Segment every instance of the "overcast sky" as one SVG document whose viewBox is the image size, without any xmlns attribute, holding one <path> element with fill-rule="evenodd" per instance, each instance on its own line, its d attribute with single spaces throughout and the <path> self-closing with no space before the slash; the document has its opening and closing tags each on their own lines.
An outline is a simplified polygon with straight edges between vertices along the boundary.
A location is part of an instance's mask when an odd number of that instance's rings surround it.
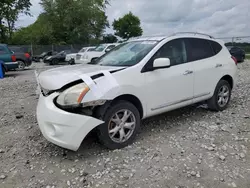
<svg viewBox="0 0 250 188">
<path fill-rule="evenodd" d="M 110 24 L 115 19 L 131 11 L 140 18 L 144 33 L 144 35 L 159 34 L 168 34 L 179 31 L 193 31 L 204 32 L 218 37 L 239 36 L 250 35 L 250 0 L 110 0 L 110 5 L 106 10 Z M 18 26 L 26 26 L 34 22 L 36 18 L 42 11 L 42 10 L 39 4 L 39 0 L 31 0 L 33 6 L 31 8 L 31 13 L 34 17 L 22 16 L 19 17 Z M 109 32 L 113 30 L 109 29 L 106 31 Z"/>
</svg>

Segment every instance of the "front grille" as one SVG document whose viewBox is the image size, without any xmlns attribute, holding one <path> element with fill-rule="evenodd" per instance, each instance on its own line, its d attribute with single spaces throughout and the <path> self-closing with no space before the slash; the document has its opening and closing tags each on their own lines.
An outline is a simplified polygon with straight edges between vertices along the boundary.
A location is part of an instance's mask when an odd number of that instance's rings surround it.
<svg viewBox="0 0 250 188">
<path fill-rule="evenodd" d="M 80 60 L 81 56 L 82 55 L 78 54 L 76 56 L 76 60 Z"/>
</svg>

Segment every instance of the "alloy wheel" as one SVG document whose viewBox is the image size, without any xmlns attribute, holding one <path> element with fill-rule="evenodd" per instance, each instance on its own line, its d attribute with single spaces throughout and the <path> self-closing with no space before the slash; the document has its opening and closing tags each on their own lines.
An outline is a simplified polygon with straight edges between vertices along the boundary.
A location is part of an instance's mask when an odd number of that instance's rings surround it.
<svg viewBox="0 0 250 188">
<path fill-rule="evenodd" d="M 121 143 L 125 142 L 132 136 L 136 126 L 136 120 L 135 116 L 130 110 L 124 109 L 115 113 L 111 118 L 108 125 L 109 136 L 111 140 L 117 143 Z"/>
<path fill-rule="evenodd" d="M 223 85 L 219 90 L 218 97 L 218 101 L 217 99 L 218 104 L 220 107 L 224 107 L 228 103 L 230 95 L 230 91 L 227 85 Z"/>
</svg>

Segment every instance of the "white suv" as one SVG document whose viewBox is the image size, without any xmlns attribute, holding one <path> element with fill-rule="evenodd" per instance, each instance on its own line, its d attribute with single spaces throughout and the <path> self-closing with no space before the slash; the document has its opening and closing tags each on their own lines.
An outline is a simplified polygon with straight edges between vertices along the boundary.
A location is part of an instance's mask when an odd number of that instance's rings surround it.
<svg viewBox="0 0 250 188">
<path fill-rule="evenodd" d="M 75 64 L 76 58 L 77 55 L 81 55 L 80 56 L 85 54 L 86 53 L 90 51 L 92 51 L 97 47 L 92 46 L 90 47 L 83 47 L 78 53 L 74 53 L 68 54 L 66 56 L 65 61 L 69 62 L 71 64 Z"/>
<path fill-rule="evenodd" d="M 82 64 L 86 64 L 93 61 L 94 60 L 100 57 L 111 50 L 118 45 L 120 44 L 118 43 L 113 43 L 109 44 L 102 44 L 98 46 L 93 50 L 90 51 L 83 54 L 80 53 L 76 55 L 76 62 L 77 64 L 81 63 Z"/>
<path fill-rule="evenodd" d="M 38 77 L 39 84 L 41 88 L 41 93 L 37 109 L 37 117 L 39 126 L 44 136 L 53 143 L 65 148 L 72 150 L 77 150 L 88 133 L 94 129 L 98 131 L 98 136 L 101 142 L 107 147 L 111 149 L 122 148 L 132 143 L 139 129 L 141 120 L 145 118 L 199 102 L 206 101 L 210 109 L 217 111 L 222 111 L 227 107 L 231 96 L 231 91 L 235 84 L 236 72 L 237 68 L 235 59 L 231 57 L 227 49 L 222 42 L 205 35 L 188 33 L 186 34 L 177 34 L 166 37 L 151 37 L 132 39 L 120 45 L 107 54 L 98 59 L 94 64 L 82 65 L 52 69 L 41 73 Z"/>
</svg>

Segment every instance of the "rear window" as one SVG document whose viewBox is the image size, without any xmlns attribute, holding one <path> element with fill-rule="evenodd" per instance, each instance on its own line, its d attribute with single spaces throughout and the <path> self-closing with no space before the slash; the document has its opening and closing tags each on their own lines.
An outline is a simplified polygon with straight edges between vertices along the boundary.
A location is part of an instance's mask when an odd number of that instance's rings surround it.
<svg viewBox="0 0 250 188">
<path fill-rule="evenodd" d="M 7 52 L 6 48 L 5 48 L 2 46 L 0 46 L 0 54 L 6 54 Z"/>
<path fill-rule="evenodd" d="M 185 40 L 189 41 L 188 42 L 188 47 L 189 61 L 193 61 L 200 60 L 211 57 L 214 55 L 213 49 L 212 49 L 210 44 L 208 40 L 204 39 L 193 38 L 189 38 Z"/>
<path fill-rule="evenodd" d="M 9 47 L 10 50 L 16 53 L 24 53 L 24 49 L 17 47 Z"/>
<path fill-rule="evenodd" d="M 222 46 L 218 43 L 214 41 L 210 41 L 210 43 L 215 53 L 215 55 L 219 53 L 222 49 Z"/>
</svg>

